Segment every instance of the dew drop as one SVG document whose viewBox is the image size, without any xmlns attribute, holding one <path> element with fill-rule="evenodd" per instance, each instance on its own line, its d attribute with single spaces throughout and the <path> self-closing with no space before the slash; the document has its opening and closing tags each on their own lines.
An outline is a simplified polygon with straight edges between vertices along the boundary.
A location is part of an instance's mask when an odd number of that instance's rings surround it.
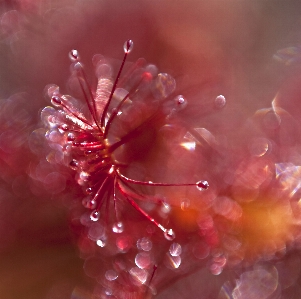
<svg viewBox="0 0 301 299">
<path fill-rule="evenodd" d="M 224 107 L 226 103 L 226 98 L 222 95 L 218 95 L 220 96 L 217 96 L 214 103 L 216 108 L 220 109 Z"/>
<path fill-rule="evenodd" d="M 137 254 L 135 258 L 135 264 L 141 269 L 149 268 L 150 265 L 152 261 L 151 262 L 151 257 L 149 253 L 145 252 L 141 252 Z"/>
<path fill-rule="evenodd" d="M 91 209 L 95 209 L 96 207 L 96 200 L 92 198 L 90 197 L 92 196 L 86 196 L 82 201 L 82 205 L 86 208 Z"/>
<path fill-rule="evenodd" d="M 74 49 L 70 51 L 69 54 L 69 59 L 73 62 L 79 61 L 80 58 L 79 53 L 76 49 Z"/>
<path fill-rule="evenodd" d="M 159 73 L 156 79 L 155 80 L 152 91 L 155 98 L 159 99 L 163 99 L 168 97 L 174 91 L 176 87 L 176 82 L 174 78 L 168 74 L 166 73 Z"/>
<path fill-rule="evenodd" d="M 209 186 L 209 183 L 206 181 L 198 181 L 196 184 L 197 189 L 201 191 L 207 190 Z"/>
<path fill-rule="evenodd" d="M 150 251 L 152 248 L 152 243 L 148 238 L 144 237 L 144 238 L 139 239 L 136 244 L 137 248 L 140 250 L 146 251 Z"/>
<path fill-rule="evenodd" d="M 134 268 L 130 269 L 129 273 L 131 274 L 135 281 L 136 282 L 140 284 L 144 284 L 147 280 L 147 272 L 144 270 L 137 267 L 132 267 Z"/>
<path fill-rule="evenodd" d="M 75 134 L 73 133 L 68 133 L 67 137 L 67 141 L 74 141 L 75 139 Z"/>
<path fill-rule="evenodd" d="M 173 230 L 171 229 L 166 229 L 164 232 L 164 236 L 167 240 L 171 241 L 175 239 L 175 234 Z"/>
<path fill-rule="evenodd" d="M 218 275 L 222 273 L 223 269 L 223 268 L 218 265 L 220 264 L 214 263 L 209 266 L 208 267 L 208 268 L 213 275 Z"/>
<path fill-rule="evenodd" d="M 78 161 L 77 161 L 73 159 L 69 164 L 70 168 L 74 170 L 76 170 L 78 166 Z"/>
<path fill-rule="evenodd" d="M 182 251 L 182 248 L 180 244 L 176 243 L 172 243 L 169 249 L 169 252 L 171 256 L 177 256 L 181 255 Z"/>
<path fill-rule="evenodd" d="M 114 224 L 113 223 L 112 231 L 115 233 L 122 233 L 124 231 L 124 227 L 122 222 L 118 222 Z"/>
<path fill-rule="evenodd" d="M 125 53 L 128 54 L 133 50 L 134 45 L 133 41 L 129 39 L 130 40 L 127 40 L 124 44 L 123 48 Z"/>
<path fill-rule="evenodd" d="M 116 239 L 116 245 L 120 252 L 127 252 L 130 248 L 132 244 L 131 239 L 129 236 L 121 236 Z"/>
<path fill-rule="evenodd" d="M 181 264 L 181 260 L 182 261 L 180 256 L 171 256 L 170 254 L 166 254 L 165 264 L 168 268 L 175 269 L 179 268 Z"/>
<path fill-rule="evenodd" d="M 87 187 L 89 188 L 85 188 L 87 189 L 85 190 L 87 194 L 91 194 L 93 192 L 93 188 L 91 187 Z"/>
<path fill-rule="evenodd" d="M 102 248 L 106 246 L 106 242 L 107 241 L 103 240 L 100 239 L 96 241 L 97 246 L 102 247 Z"/>
<path fill-rule="evenodd" d="M 100 240 L 104 240 L 106 237 L 105 232 L 105 228 L 101 221 L 97 221 L 99 222 L 93 222 L 90 226 L 88 232 L 88 236 L 91 240 L 95 241 Z"/>
<path fill-rule="evenodd" d="M 100 214 L 98 210 L 94 210 L 90 215 L 90 219 L 93 221 L 98 221 L 100 216 Z"/>
<path fill-rule="evenodd" d="M 117 279 L 118 277 L 117 273 L 113 270 L 107 270 L 105 274 L 105 278 L 110 281 L 113 281 Z"/>
<path fill-rule="evenodd" d="M 57 107 L 61 106 L 62 102 L 60 98 L 58 96 L 54 96 L 51 98 L 51 102 L 53 106 Z"/>
<path fill-rule="evenodd" d="M 174 108 L 178 111 L 184 109 L 187 105 L 187 100 L 181 95 L 179 95 L 175 97 L 174 100 L 176 107 Z"/>
</svg>

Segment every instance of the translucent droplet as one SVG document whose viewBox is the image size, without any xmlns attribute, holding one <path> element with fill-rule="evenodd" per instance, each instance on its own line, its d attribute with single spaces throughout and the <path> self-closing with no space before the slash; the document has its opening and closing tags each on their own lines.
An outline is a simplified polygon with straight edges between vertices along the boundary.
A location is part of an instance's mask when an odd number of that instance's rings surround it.
<svg viewBox="0 0 301 299">
<path fill-rule="evenodd" d="M 176 110 L 179 111 L 183 109 L 187 106 L 187 100 L 181 95 L 179 95 L 174 98 L 174 102 L 176 106 L 175 107 Z"/>
<path fill-rule="evenodd" d="M 100 214 L 98 210 L 94 210 L 90 215 L 90 219 L 93 221 L 98 221 L 100 216 Z"/>
<path fill-rule="evenodd" d="M 209 183 L 206 181 L 198 181 L 196 184 L 197 189 L 201 191 L 207 190 L 209 186 Z"/>
<path fill-rule="evenodd" d="M 146 251 L 150 251 L 152 248 L 152 243 L 148 238 L 144 237 L 144 238 L 139 239 L 136 244 L 138 249 L 141 250 Z"/>
<path fill-rule="evenodd" d="M 171 207 L 170 206 L 166 201 L 162 201 L 162 205 L 161 210 L 163 213 L 169 213 L 171 211 Z"/>
<path fill-rule="evenodd" d="M 115 233 L 122 233 L 124 231 L 124 227 L 122 222 L 118 222 L 114 224 L 113 223 L 112 231 Z"/>
<path fill-rule="evenodd" d="M 76 170 L 77 169 L 79 164 L 78 161 L 77 161 L 73 159 L 69 164 L 70 168 L 74 170 Z"/>
<path fill-rule="evenodd" d="M 220 264 L 213 263 L 212 264 L 208 266 L 208 268 L 213 275 L 218 275 L 222 273 L 223 269 L 223 268 L 218 265 Z"/>
<path fill-rule="evenodd" d="M 164 232 L 164 236 L 167 240 L 171 241 L 175 239 L 175 234 L 173 230 L 171 229 L 166 229 Z"/>
<path fill-rule="evenodd" d="M 60 98 L 58 96 L 54 96 L 51 98 L 51 102 L 53 106 L 57 107 L 61 106 L 62 102 Z"/>
<path fill-rule="evenodd" d="M 105 278 L 110 281 L 116 280 L 118 277 L 118 273 L 117 275 L 116 271 L 112 270 L 107 270 L 105 274 Z"/>
<path fill-rule="evenodd" d="M 96 243 L 99 247 L 103 247 L 102 248 L 106 246 L 106 242 L 107 241 L 103 240 L 100 239 L 96 241 Z"/>
<path fill-rule="evenodd" d="M 170 254 L 166 254 L 165 264 L 168 268 L 175 269 L 179 268 L 181 264 L 181 257 L 179 256 L 171 256 Z"/>
<path fill-rule="evenodd" d="M 215 103 L 215 107 L 219 109 L 224 107 L 226 103 L 226 98 L 222 95 L 220 95 L 216 97 L 215 101 L 214 105 Z"/>
<path fill-rule="evenodd" d="M 171 256 L 177 256 L 181 255 L 182 251 L 181 245 L 177 243 L 172 243 L 169 249 L 169 252 Z"/>
<path fill-rule="evenodd" d="M 93 240 L 93 241 L 104 240 L 106 236 L 105 235 L 105 228 L 101 221 L 97 221 L 99 222 L 93 222 L 89 228 L 88 233 L 88 235 L 89 239 Z"/>
<path fill-rule="evenodd" d="M 85 208 L 90 209 L 95 209 L 96 207 L 96 200 L 92 198 L 90 197 L 92 196 L 87 196 L 82 200 L 82 204 Z"/>
<path fill-rule="evenodd" d="M 73 142 L 75 139 L 75 134 L 73 133 L 68 133 L 67 137 L 67 141 Z"/>
<path fill-rule="evenodd" d="M 155 80 L 153 88 L 153 94 L 155 98 L 159 99 L 163 99 L 167 97 L 175 90 L 176 86 L 176 82 L 174 78 L 168 74 L 164 73 L 159 73 L 156 79 Z"/>
<path fill-rule="evenodd" d="M 150 254 L 146 252 L 141 252 L 137 254 L 135 258 L 135 263 L 139 268 L 144 269 L 149 268 L 150 265 L 152 261 L 151 258 Z"/>
<path fill-rule="evenodd" d="M 69 54 L 69 59 L 73 62 L 79 61 L 80 57 L 78 51 L 74 49 L 70 51 Z"/>
<path fill-rule="evenodd" d="M 147 280 L 147 272 L 144 270 L 137 267 L 133 267 L 129 272 L 137 283 L 142 284 L 144 284 Z"/>
<path fill-rule="evenodd" d="M 268 139 L 264 138 L 254 138 L 251 142 L 249 146 L 249 150 L 252 155 L 258 157 L 260 157 L 264 155 L 268 152 L 270 143 Z"/>
<path fill-rule="evenodd" d="M 134 44 L 132 40 L 127 40 L 124 44 L 123 48 L 125 53 L 128 54 L 133 50 Z"/>
<path fill-rule="evenodd" d="M 131 238 L 128 236 L 121 236 L 116 239 L 116 245 L 120 252 L 126 252 L 130 249 L 131 245 Z"/>
</svg>

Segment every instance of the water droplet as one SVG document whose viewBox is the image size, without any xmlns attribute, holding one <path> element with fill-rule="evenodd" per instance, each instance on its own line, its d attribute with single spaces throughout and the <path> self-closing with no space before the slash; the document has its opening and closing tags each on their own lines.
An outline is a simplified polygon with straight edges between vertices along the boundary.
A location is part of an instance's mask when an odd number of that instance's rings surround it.
<svg viewBox="0 0 301 299">
<path fill-rule="evenodd" d="M 90 215 L 90 219 L 93 221 L 98 221 L 100 216 L 100 214 L 98 210 L 94 210 Z"/>
<path fill-rule="evenodd" d="M 171 256 L 177 256 L 181 255 L 182 251 L 181 245 L 177 243 L 172 243 L 169 249 L 169 252 Z"/>
<path fill-rule="evenodd" d="M 144 237 L 144 238 L 139 239 L 136 244 L 137 248 L 140 250 L 146 251 L 150 251 L 152 248 L 152 243 L 148 238 Z"/>
<path fill-rule="evenodd" d="M 103 240 L 100 239 L 96 241 L 96 243 L 99 247 L 103 247 L 102 248 L 106 246 L 106 242 L 107 241 Z"/>
<path fill-rule="evenodd" d="M 174 102 L 176 106 L 175 107 L 176 110 L 179 111 L 183 109 L 187 106 L 188 102 L 187 101 L 182 95 L 179 95 L 174 98 Z"/>
<path fill-rule="evenodd" d="M 122 222 L 118 222 L 114 224 L 113 223 L 112 230 L 114 233 L 122 233 L 124 231 L 124 227 Z"/>
<path fill-rule="evenodd" d="M 171 241 L 175 239 L 175 234 L 173 230 L 171 229 L 166 229 L 164 232 L 164 236 L 167 240 Z"/>
<path fill-rule="evenodd" d="M 105 278 L 110 281 L 116 280 L 118 277 L 117 273 L 113 270 L 107 270 L 105 274 Z"/>
<path fill-rule="evenodd" d="M 168 74 L 164 73 L 159 73 L 156 79 L 155 80 L 152 91 L 155 98 L 159 99 L 163 99 L 166 98 L 175 90 L 176 86 L 176 82 L 174 78 Z"/>
<path fill-rule="evenodd" d="M 79 164 L 78 161 L 77 161 L 73 159 L 69 164 L 70 168 L 74 170 L 76 170 L 77 169 Z"/>
<path fill-rule="evenodd" d="M 54 96 L 51 98 L 51 102 L 53 106 L 57 107 L 61 106 L 62 102 L 60 98 L 58 96 Z"/>
<path fill-rule="evenodd" d="M 86 196 L 82 201 L 82 205 L 86 208 L 91 209 L 95 209 L 96 207 L 96 200 L 92 198 L 90 197 L 92 196 Z"/>
<path fill-rule="evenodd" d="M 254 138 L 251 142 L 249 146 L 249 150 L 252 155 L 258 157 L 260 157 L 264 155 L 268 152 L 270 143 L 268 139 L 264 138 Z"/>
<path fill-rule="evenodd" d="M 218 108 L 219 109 L 224 107 L 226 103 L 226 98 L 222 95 L 218 95 L 220 96 L 217 96 L 214 103 L 216 108 Z"/>
<path fill-rule="evenodd" d="M 152 261 L 151 258 L 150 254 L 146 252 L 141 252 L 137 254 L 135 258 L 135 263 L 137 266 L 138 267 L 142 269 L 149 268 L 150 265 Z"/>
<path fill-rule="evenodd" d="M 70 51 L 69 54 L 69 59 L 73 62 L 79 61 L 80 57 L 78 51 L 74 49 Z"/>
<path fill-rule="evenodd" d="M 171 256 L 170 254 L 166 254 L 165 264 L 168 268 L 175 269 L 179 268 L 181 264 L 181 257 L 179 256 Z"/>
<path fill-rule="evenodd" d="M 213 263 L 212 264 L 208 266 L 208 268 L 213 275 L 218 275 L 222 273 L 223 269 L 223 268 L 218 265 L 220 264 Z"/>
<path fill-rule="evenodd" d="M 93 222 L 89 228 L 88 232 L 88 236 L 91 240 L 95 241 L 100 240 L 104 240 L 106 238 L 105 233 L 105 228 L 101 221 L 97 221 L 99 222 Z"/>
<path fill-rule="evenodd" d="M 209 183 L 206 181 L 198 181 L 196 184 L 197 189 L 201 191 L 207 190 L 209 186 Z"/>
<path fill-rule="evenodd" d="M 125 53 L 128 54 L 133 50 L 134 44 L 132 40 L 127 40 L 124 44 L 123 48 Z"/>
<path fill-rule="evenodd" d="M 135 281 L 136 282 L 140 284 L 144 284 L 147 280 L 147 272 L 144 270 L 137 267 L 134 267 L 130 269 L 129 273 L 131 274 Z"/>
<path fill-rule="evenodd" d="M 67 141 L 73 142 L 75 139 L 75 134 L 73 133 L 68 133 L 67 137 Z"/>
</svg>

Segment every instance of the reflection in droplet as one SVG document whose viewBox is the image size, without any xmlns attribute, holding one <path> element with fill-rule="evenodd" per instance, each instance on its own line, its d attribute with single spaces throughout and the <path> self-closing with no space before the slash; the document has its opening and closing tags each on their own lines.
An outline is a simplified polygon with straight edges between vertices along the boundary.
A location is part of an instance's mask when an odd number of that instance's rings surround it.
<svg viewBox="0 0 301 299">
<path fill-rule="evenodd" d="M 91 240 L 96 241 L 102 238 L 105 234 L 105 229 L 104 225 L 98 222 L 93 222 L 88 231 L 88 235 Z"/>
<path fill-rule="evenodd" d="M 113 223 L 112 230 L 114 233 L 122 233 L 124 231 L 124 227 L 122 222 L 118 222 L 114 224 Z"/>
<path fill-rule="evenodd" d="M 96 244 L 100 247 L 105 247 L 106 246 L 106 242 L 107 241 L 103 240 L 100 239 L 96 241 Z"/>
<path fill-rule="evenodd" d="M 171 256 L 170 254 L 166 254 L 165 264 L 168 268 L 175 269 L 179 268 L 181 264 L 181 257 L 179 256 Z"/>
<path fill-rule="evenodd" d="M 209 185 L 210 184 L 206 181 L 198 181 L 196 184 L 198 190 L 203 191 L 208 189 Z"/>
<path fill-rule="evenodd" d="M 134 268 L 131 268 L 129 272 L 137 283 L 142 284 L 144 284 L 147 280 L 147 276 L 148 276 L 146 271 L 137 267 L 132 267 Z"/>
<path fill-rule="evenodd" d="M 258 157 L 260 157 L 264 155 L 268 152 L 270 145 L 270 143 L 268 139 L 264 138 L 254 138 L 251 142 L 249 146 L 249 150 L 251 155 Z"/>
<path fill-rule="evenodd" d="M 123 48 L 125 53 L 128 54 L 132 51 L 134 46 L 134 42 L 131 40 L 127 40 L 124 44 Z"/>
<path fill-rule="evenodd" d="M 147 252 L 141 252 L 137 254 L 135 258 L 135 263 L 140 269 L 144 269 L 149 268 L 149 267 L 151 263 L 151 257 L 149 253 Z"/>
<path fill-rule="evenodd" d="M 175 239 L 175 234 L 173 230 L 171 229 L 166 229 L 164 232 L 164 236 L 167 240 L 171 241 Z"/>
<path fill-rule="evenodd" d="M 144 237 L 140 239 L 139 239 L 136 244 L 138 249 L 141 250 L 146 251 L 150 251 L 152 248 L 152 243 L 149 238 L 145 237 Z"/>
<path fill-rule="evenodd" d="M 116 280 L 118 277 L 117 273 L 115 272 L 117 271 L 111 270 L 107 270 L 105 274 L 105 278 L 110 281 Z"/>
<path fill-rule="evenodd" d="M 128 236 L 121 236 L 116 239 L 116 245 L 118 249 L 122 252 L 127 252 L 129 249 L 131 245 L 131 238 Z"/>
<path fill-rule="evenodd" d="M 180 244 L 176 243 L 172 243 L 169 249 L 169 252 L 171 256 L 177 256 L 181 255 L 182 251 L 182 248 Z"/>
<path fill-rule="evenodd" d="M 95 222 L 99 220 L 100 214 L 98 210 L 94 210 L 90 215 L 90 219 L 93 221 L 95 221 Z"/>
<path fill-rule="evenodd" d="M 219 108 L 223 108 L 226 104 L 226 98 L 222 95 L 218 95 L 220 96 L 217 96 L 214 103 L 216 108 L 221 109 Z"/>
</svg>

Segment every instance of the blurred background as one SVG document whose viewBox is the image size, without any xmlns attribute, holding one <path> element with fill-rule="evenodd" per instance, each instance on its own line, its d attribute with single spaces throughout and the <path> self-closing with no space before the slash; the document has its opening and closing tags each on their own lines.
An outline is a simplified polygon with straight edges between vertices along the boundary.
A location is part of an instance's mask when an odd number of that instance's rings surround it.
<svg viewBox="0 0 301 299">
<path fill-rule="evenodd" d="M 0 5 L 0 204 L 0 298 L 47 299 L 73 298 L 89 298 L 89 288 L 94 284 L 85 275 L 74 237 L 70 228 L 65 197 L 70 197 L 71 179 L 55 178 L 56 182 L 50 185 L 42 158 L 44 151 L 43 145 L 36 143 L 32 132 L 41 126 L 39 114 L 41 108 L 50 104 L 44 99 L 44 87 L 50 83 L 66 86 L 69 70 L 68 52 L 74 48 L 79 51 L 88 73 L 93 74 L 91 58 L 97 52 L 111 58 L 122 59 L 123 54 L 122 47 L 125 40 L 132 39 L 136 45 L 129 59 L 133 61 L 141 57 L 158 66 L 159 70 L 171 74 L 177 81 L 177 92 L 187 95 L 191 107 L 187 114 L 191 126 L 206 125 L 216 131 L 221 130 L 239 145 L 241 136 L 236 130 L 259 109 L 271 107 L 271 103 L 279 90 L 281 94 L 277 101 L 296 118 L 300 117 L 299 92 L 300 65 L 297 50 L 293 53 L 294 61 L 290 66 L 285 66 L 286 55 L 273 59 L 273 55 L 280 49 L 300 45 L 301 2 L 297 0 L 264 0 L 256 1 L 240 0 L 183 1 L 115 0 L 1 0 Z M 219 276 L 212 276 L 204 268 L 167 287 L 158 298 L 217 298 L 223 283 L 232 276 L 231 271 L 225 271 Z M 221 114 L 207 115 L 208 101 L 216 94 L 226 95 L 227 109 Z M 39 187 L 32 183 L 33 170 L 40 170 L 34 175 L 44 177 L 44 185 Z M 286 298 L 296 298 L 288 294 Z"/>
</svg>

